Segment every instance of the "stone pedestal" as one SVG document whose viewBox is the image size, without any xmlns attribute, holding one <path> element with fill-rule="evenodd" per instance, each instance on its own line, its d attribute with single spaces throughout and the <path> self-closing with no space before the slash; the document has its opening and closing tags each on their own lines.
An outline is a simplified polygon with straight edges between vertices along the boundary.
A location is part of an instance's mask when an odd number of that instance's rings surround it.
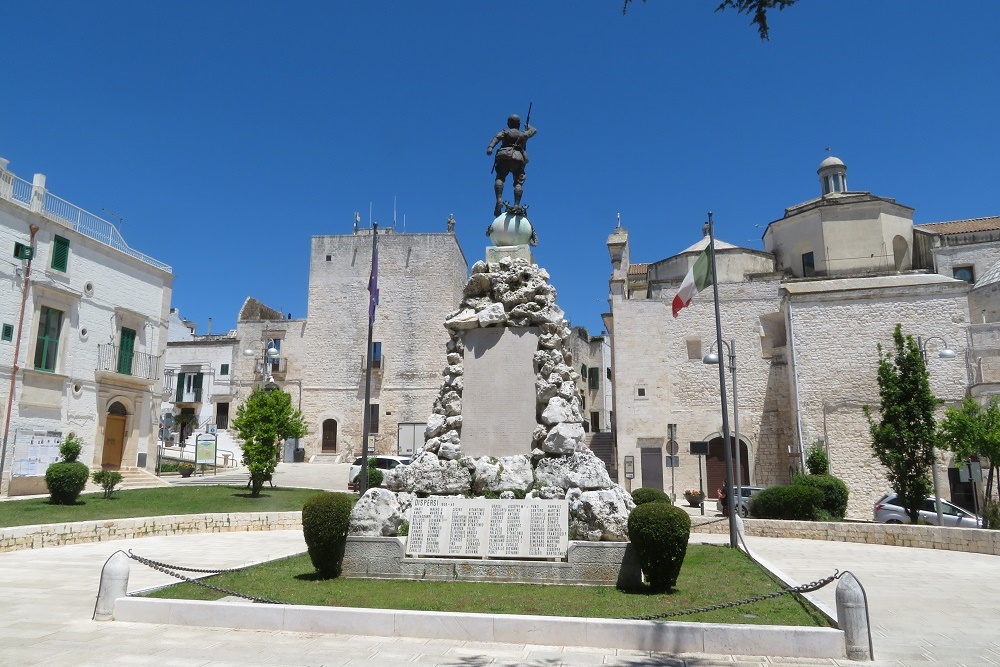
<svg viewBox="0 0 1000 667">
<path fill-rule="evenodd" d="M 470 330 L 465 335 L 462 447 L 464 455 L 473 457 L 490 456 L 497 457 L 529 453 L 532 448 L 532 436 L 536 423 L 535 372 L 533 365 L 533 357 L 538 345 L 538 327 L 493 327 Z"/>
<path fill-rule="evenodd" d="M 499 263 L 502 258 L 507 257 L 512 260 L 519 258 L 523 259 L 532 264 L 534 263 L 534 258 L 530 250 L 530 246 L 526 244 L 524 245 L 502 246 L 488 246 L 486 249 L 485 258 L 488 263 Z"/>
</svg>

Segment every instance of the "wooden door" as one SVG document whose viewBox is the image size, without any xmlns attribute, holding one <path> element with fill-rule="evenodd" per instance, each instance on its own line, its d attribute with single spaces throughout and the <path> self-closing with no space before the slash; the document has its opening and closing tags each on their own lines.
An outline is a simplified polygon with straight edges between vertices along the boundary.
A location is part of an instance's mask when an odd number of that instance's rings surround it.
<svg viewBox="0 0 1000 667">
<path fill-rule="evenodd" d="M 643 488 L 651 488 L 663 490 L 664 455 L 660 448 L 640 448 L 640 463 Z"/>
<path fill-rule="evenodd" d="M 106 418 L 105 435 L 102 453 L 102 468 L 109 469 L 116 469 L 120 468 L 123 456 L 126 421 L 126 416 L 108 414 Z"/>
<path fill-rule="evenodd" d="M 332 419 L 328 419 L 323 422 L 322 433 L 322 452 L 335 452 L 337 448 L 337 422 Z"/>
</svg>

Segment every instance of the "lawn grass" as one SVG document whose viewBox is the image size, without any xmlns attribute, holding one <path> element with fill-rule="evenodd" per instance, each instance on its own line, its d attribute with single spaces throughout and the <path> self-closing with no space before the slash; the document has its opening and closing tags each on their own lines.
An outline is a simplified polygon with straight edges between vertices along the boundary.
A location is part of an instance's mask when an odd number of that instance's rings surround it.
<svg viewBox="0 0 1000 667">
<path fill-rule="evenodd" d="M 390 580 L 347 578 L 319 580 L 306 553 L 206 579 L 216 586 L 289 604 L 436 611 L 611 618 L 625 618 L 694 608 L 741 599 L 779 590 L 780 586 L 763 570 L 740 551 L 716 545 L 690 545 L 675 591 L 670 594 L 627 593 L 610 586 L 581 586 Z M 808 603 L 797 596 L 784 596 L 748 605 L 676 617 L 672 620 L 692 622 L 812 626 L 827 627 L 827 620 Z M 206 600 L 218 599 L 224 595 L 188 582 L 151 592 L 149 597 Z"/>
<path fill-rule="evenodd" d="M 309 489 L 287 488 L 265 488 L 256 499 L 245 486 L 179 486 L 148 489 L 136 489 L 116 491 L 112 499 L 103 499 L 103 492 L 81 495 L 74 505 L 52 505 L 47 498 L 40 498 L 0 502 L 0 527 L 74 522 L 94 520 L 205 513 L 300 511 L 308 498 L 321 491 Z"/>
</svg>

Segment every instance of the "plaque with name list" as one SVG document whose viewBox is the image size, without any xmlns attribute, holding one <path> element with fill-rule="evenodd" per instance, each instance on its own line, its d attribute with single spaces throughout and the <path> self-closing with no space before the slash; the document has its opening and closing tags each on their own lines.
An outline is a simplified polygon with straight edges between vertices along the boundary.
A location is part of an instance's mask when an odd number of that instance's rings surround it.
<svg viewBox="0 0 1000 667">
<path fill-rule="evenodd" d="M 407 556 L 442 556 L 472 558 L 560 559 L 565 557 L 568 547 L 568 503 L 564 500 L 490 500 L 482 498 L 435 497 L 415 499 L 412 506 L 406 552 Z"/>
</svg>

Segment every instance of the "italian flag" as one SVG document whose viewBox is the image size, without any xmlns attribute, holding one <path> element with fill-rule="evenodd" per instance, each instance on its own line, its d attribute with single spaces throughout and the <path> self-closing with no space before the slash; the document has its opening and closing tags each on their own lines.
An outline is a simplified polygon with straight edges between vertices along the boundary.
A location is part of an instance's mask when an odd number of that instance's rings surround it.
<svg viewBox="0 0 1000 667">
<path fill-rule="evenodd" d="M 681 310 L 689 305 L 693 296 L 714 283 L 712 271 L 710 252 L 710 245 L 700 254 L 684 279 L 672 303 L 672 314 L 675 319 Z"/>
</svg>

